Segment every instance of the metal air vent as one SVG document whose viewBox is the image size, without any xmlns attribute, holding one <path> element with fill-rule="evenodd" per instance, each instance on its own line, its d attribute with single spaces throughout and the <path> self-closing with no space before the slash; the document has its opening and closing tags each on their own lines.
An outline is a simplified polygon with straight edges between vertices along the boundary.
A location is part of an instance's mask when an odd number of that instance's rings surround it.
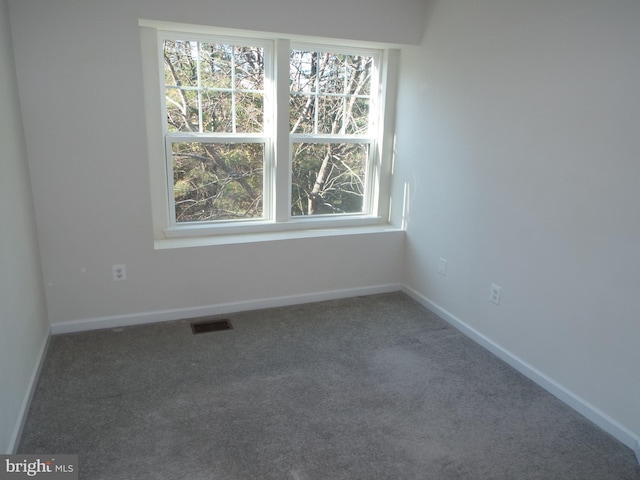
<svg viewBox="0 0 640 480">
<path fill-rule="evenodd" d="M 202 320 L 191 323 L 191 327 L 193 334 L 197 334 L 217 331 L 228 330 L 233 328 L 233 327 L 229 319 L 209 319 L 207 320 Z"/>
</svg>

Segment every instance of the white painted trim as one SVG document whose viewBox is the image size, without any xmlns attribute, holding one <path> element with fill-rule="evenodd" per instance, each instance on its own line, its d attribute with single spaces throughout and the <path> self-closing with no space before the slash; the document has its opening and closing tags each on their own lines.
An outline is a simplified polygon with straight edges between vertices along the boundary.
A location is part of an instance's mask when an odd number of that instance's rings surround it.
<svg viewBox="0 0 640 480">
<path fill-rule="evenodd" d="M 640 463 L 640 437 L 598 408 L 591 404 L 501 346 L 437 304 L 408 286 L 402 284 L 402 291 L 489 351 L 575 410 L 630 448 L 635 450 L 636 456 Z"/>
<path fill-rule="evenodd" d="M 147 19 L 139 19 L 138 24 L 140 27 L 166 31 L 176 31 L 200 35 L 216 35 L 236 37 L 251 37 L 265 40 L 269 40 L 284 35 L 273 32 L 243 29 L 222 27 L 206 25 L 199 25 L 162 21 Z M 293 42 L 299 42 L 303 43 L 307 42 L 318 43 L 324 45 L 329 45 L 342 46 L 346 45 L 366 49 L 377 48 L 375 49 L 396 48 L 402 44 L 395 42 L 386 42 L 361 40 L 346 38 L 339 38 L 312 36 L 286 33 L 286 37 Z"/>
<path fill-rule="evenodd" d="M 31 403 L 44 361 L 51 337 L 51 331 L 49 330 L 43 340 L 37 359 L 37 361 L 29 381 L 28 387 L 19 412 L 14 430 L 8 446 L 8 453 L 12 455 L 16 453 L 29 410 Z"/>
<path fill-rule="evenodd" d="M 293 305 L 360 296 L 387 293 L 401 290 L 402 286 L 398 283 L 378 285 L 287 296 L 226 303 L 214 305 L 138 313 L 115 316 L 101 317 L 54 323 L 51 327 L 52 334 L 59 334 L 143 324 L 214 315 L 224 315 L 238 312 Z"/>
<path fill-rule="evenodd" d="M 308 224 L 305 229 L 293 230 L 286 230 L 286 228 L 295 228 L 299 222 L 288 222 L 283 224 L 278 224 L 282 231 L 259 232 L 251 232 L 243 234 L 187 237 L 156 240 L 154 246 L 156 250 L 167 249 L 198 247 L 220 245 L 267 242 L 285 240 L 310 239 L 324 237 L 332 237 L 356 235 L 383 234 L 405 231 L 391 225 L 351 226 L 334 224 L 332 228 L 310 228 Z M 372 221 L 379 223 L 381 219 L 372 216 Z"/>
<path fill-rule="evenodd" d="M 315 236 L 361 233 L 362 229 L 374 229 L 385 231 L 390 229 L 380 217 L 360 214 L 346 214 L 333 217 L 329 214 L 316 216 L 304 216 L 281 222 L 275 222 L 271 220 L 239 220 L 221 221 L 217 224 L 209 223 L 198 224 L 194 223 L 170 226 L 164 229 L 165 239 L 156 240 L 156 249 L 161 249 L 164 245 L 173 241 L 172 247 L 177 244 L 176 240 L 202 237 L 201 244 L 206 245 L 216 245 L 242 243 L 249 243 L 287 238 L 307 238 Z M 287 167 L 287 180 L 289 175 Z M 287 203 L 287 213 L 289 208 Z"/>
</svg>

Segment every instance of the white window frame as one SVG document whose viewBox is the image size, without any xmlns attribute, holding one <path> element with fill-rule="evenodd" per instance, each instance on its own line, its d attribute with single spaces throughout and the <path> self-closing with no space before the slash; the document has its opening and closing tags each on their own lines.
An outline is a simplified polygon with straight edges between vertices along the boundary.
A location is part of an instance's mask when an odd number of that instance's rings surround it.
<svg viewBox="0 0 640 480">
<path fill-rule="evenodd" d="M 283 39 L 264 33 L 190 26 L 144 20 L 140 20 L 140 28 L 147 127 L 147 140 L 154 236 L 156 241 L 185 237 L 254 234 L 259 233 L 360 227 L 388 224 L 390 180 L 392 170 L 394 105 L 398 53 L 381 45 L 358 42 L 320 41 L 299 37 Z M 265 105 L 264 132 L 253 134 L 215 134 L 168 133 L 165 128 L 163 59 L 161 54 L 163 38 L 172 38 L 245 44 L 252 43 L 265 49 Z M 230 143 L 257 142 L 265 144 L 263 218 L 208 222 L 175 223 L 171 142 L 183 138 L 192 140 L 196 137 L 206 141 Z M 289 134 L 289 52 L 293 49 L 308 49 L 338 53 L 376 55 L 378 75 L 371 85 L 372 91 L 370 112 L 375 118 L 368 135 Z M 291 157 L 292 145 L 299 142 L 320 143 L 357 143 L 370 145 L 369 160 L 367 167 L 364 213 L 355 213 L 291 216 Z"/>
</svg>

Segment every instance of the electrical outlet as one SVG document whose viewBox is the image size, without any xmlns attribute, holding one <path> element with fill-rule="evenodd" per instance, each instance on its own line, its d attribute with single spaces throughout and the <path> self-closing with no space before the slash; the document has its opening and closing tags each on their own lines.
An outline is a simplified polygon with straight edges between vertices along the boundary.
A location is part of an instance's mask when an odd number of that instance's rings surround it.
<svg viewBox="0 0 640 480">
<path fill-rule="evenodd" d="M 501 287 L 495 284 L 491 284 L 490 291 L 490 301 L 498 305 L 500 304 L 501 291 Z"/>
<path fill-rule="evenodd" d="M 439 273 L 444 276 L 445 275 L 446 275 L 447 260 L 443 258 L 441 258 L 439 259 L 438 268 L 438 273 Z"/>
<path fill-rule="evenodd" d="M 119 264 L 117 265 L 113 265 L 112 267 L 112 271 L 113 281 L 123 281 L 127 279 L 126 266 L 125 264 Z"/>
</svg>

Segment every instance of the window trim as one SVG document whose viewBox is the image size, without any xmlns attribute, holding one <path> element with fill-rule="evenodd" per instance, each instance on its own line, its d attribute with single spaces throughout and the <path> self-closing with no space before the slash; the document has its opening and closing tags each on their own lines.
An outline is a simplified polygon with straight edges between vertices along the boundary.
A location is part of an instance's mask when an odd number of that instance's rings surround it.
<svg viewBox="0 0 640 480">
<path fill-rule="evenodd" d="M 147 127 L 147 141 L 153 229 L 155 242 L 185 237 L 284 232 L 300 230 L 340 229 L 389 224 L 390 181 L 393 159 L 393 127 L 399 51 L 382 44 L 302 37 L 293 35 L 286 39 L 266 33 L 139 20 Z M 195 40 L 227 39 L 231 42 L 259 42 L 260 46 L 271 45 L 272 66 L 271 75 L 265 82 L 265 93 L 270 87 L 275 93 L 275 103 L 265 110 L 265 132 L 256 134 L 234 134 L 230 142 L 238 142 L 240 138 L 264 143 L 271 156 L 265 165 L 264 186 L 265 191 L 264 218 L 208 222 L 176 223 L 170 207 L 174 187 L 169 180 L 172 171 L 167 161 L 157 161 L 161 157 L 168 158 L 166 149 L 169 139 L 164 130 L 164 102 L 160 101 L 164 86 L 163 61 L 159 53 L 161 38 L 168 34 Z M 356 53 L 379 51 L 379 69 L 375 95 L 371 94 L 372 102 L 376 102 L 377 120 L 373 126 L 375 130 L 365 135 L 331 135 L 325 139 L 320 135 L 288 134 L 289 114 L 277 116 L 278 111 L 288 111 L 289 99 L 289 83 L 277 80 L 281 76 L 289 77 L 289 61 L 277 63 L 280 57 L 289 57 L 290 50 L 303 48 Z M 292 144 L 301 141 L 315 142 L 319 140 L 337 143 L 340 139 L 372 144 L 369 161 L 365 213 L 356 213 L 298 216 L 290 216 L 290 153 Z M 224 134 L 212 134 L 211 139 L 226 139 Z M 286 181 L 286 189 L 275 189 Z M 265 200 L 269 198 L 274 200 L 269 206 Z"/>
</svg>

